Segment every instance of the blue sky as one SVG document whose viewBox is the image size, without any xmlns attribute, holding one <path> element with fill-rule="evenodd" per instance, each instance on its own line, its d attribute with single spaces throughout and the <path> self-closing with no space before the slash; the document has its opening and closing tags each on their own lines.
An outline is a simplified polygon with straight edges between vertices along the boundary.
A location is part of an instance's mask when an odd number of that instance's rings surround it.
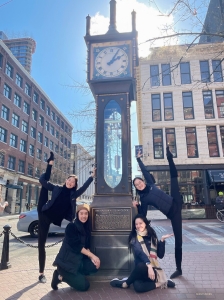
<svg viewBox="0 0 224 300">
<path fill-rule="evenodd" d="M 2 5 L 10 0 L 0 0 L 0 30 L 4 31 L 9 38 L 29 36 L 35 40 L 37 45 L 35 54 L 33 56 L 32 71 L 31 75 L 48 95 L 58 108 L 62 111 L 72 124 L 75 123 L 67 116 L 69 112 L 87 102 L 92 98 L 91 95 L 87 96 L 83 96 L 80 92 L 74 89 L 65 86 L 72 84 L 72 79 L 81 83 L 86 82 L 86 46 L 84 40 L 86 25 L 86 16 L 89 14 L 94 22 L 92 29 L 94 33 L 102 33 L 106 32 L 108 28 L 109 6 L 109 0 L 13 0 L 6 5 Z M 154 6 L 150 0 L 117 0 L 118 3 L 117 8 L 117 25 L 119 31 L 131 31 L 131 12 L 134 8 L 137 12 L 137 28 L 139 32 L 139 40 L 143 41 L 152 35 L 155 30 L 152 26 L 157 26 L 168 21 L 168 25 L 173 21 L 172 16 L 169 18 L 157 17 L 158 13 L 154 11 Z M 172 5 L 169 1 L 161 0 L 156 1 L 159 8 L 165 11 L 170 9 Z M 149 46 L 147 44 L 142 53 L 146 54 Z M 132 126 L 137 131 L 136 119 Z M 135 133 L 134 138 L 137 144 L 137 136 Z M 79 142 L 74 137 L 73 142 Z M 133 106 L 133 119 L 135 115 Z M 193 1 L 196 3 L 200 1 Z"/>
</svg>

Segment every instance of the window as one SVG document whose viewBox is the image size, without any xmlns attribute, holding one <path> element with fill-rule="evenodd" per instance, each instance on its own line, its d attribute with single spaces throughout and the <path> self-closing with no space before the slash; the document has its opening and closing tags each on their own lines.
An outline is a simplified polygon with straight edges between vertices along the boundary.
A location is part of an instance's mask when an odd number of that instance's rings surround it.
<svg viewBox="0 0 224 300">
<path fill-rule="evenodd" d="M 35 177 L 38 178 L 40 177 L 40 170 L 37 166 L 35 169 Z"/>
<path fill-rule="evenodd" d="M 43 141 L 43 134 L 40 132 L 38 132 L 38 142 L 42 143 Z"/>
<path fill-rule="evenodd" d="M 22 124 L 21 129 L 23 132 L 28 133 L 28 123 L 26 121 L 22 120 Z"/>
<path fill-rule="evenodd" d="M 19 116 L 14 113 L 12 115 L 12 125 L 18 128 L 19 128 Z"/>
<path fill-rule="evenodd" d="M 58 153 L 59 153 L 59 146 L 57 145 L 55 145 L 55 152 Z"/>
<path fill-rule="evenodd" d="M 64 123 L 65 122 L 61 121 L 61 127 L 64 131 Z"/>
<path fill-rule="evenodd" d="M 67 147 L 67 138 L 64 139 L 64 143 Z"/>
<path fill-rule="evenodd" d="M 25 162 L 23 160 L 19 160 L 18 168 L 18 172 L 23 173 L 25 172 Z"/>
<path fill-rule="evenodd" d="M 191 82 L 190 70 L 190 66 L 189 62 L 183 62 L 185 63 L 180 63 L 181 80 L 181 84 L 190 84 Z"/>
<path fill-rule="evenodd" d="M 214 112 L 213 105 L 212 92 L 210 91 L 203 91 L 203 99 L 204 105 L 205 119 L 215 118 L 214 117 Z"/>
<path fill-rule="evenodd" d="M 71 144 L 69 140 L 68 142 L 68 148 L 72 147 L 71 146 Z"/>
<path fill-rule="evenodd" d="M 164 158 L 163 147 L 163 138 L 162 129 L 153 129 L 153 142 L 154 154 L 154 158 L 156 159 L 160 159 Z"/>
<path fill-rule="evenodd" d="M 44 162 L 47 162 L 48 156 L 48 154 L 44 152 Z"/>
<path fill-rule="evenodd" d="M 151 82 L 151 86 L 160 86 L 159 71 L 159 66 L 157 65 L 151 65 L 150 68 L 150 74 Z"/>
<path fill-rule="evenodd" d="M 187 152 L 188 158 L 197 158 L 198 156 L 197 140 L 196 133 L 196 129 L 195 127 L 191 127 L 189 128 L 185 128 L 186 136 Z"/>
<path fill-rule="evenodd" d="M 38 104 L 39 96 L 36 92 L 34 92 L 33 97 L 33 101 L 37 104 Z"/>
<path fill-rule="evenodd" d="M 44 117 L 40 115 L 39 116 L 39 125 L 43 127 L 44 125 Z"/>
<path fill-rule="evenodd" d="M 64 148 L 60 147 L 60 156 L 64 157 L 63 156 L 63 149 Z"/>
<path fill-rule="evenodd" d="M 220 118 L 224 118 L 224 90 L 222 91 L 216 91 L 216 100 L 217 104 L 218 116 Z"/>
<path fill-rule="evenodd" d="M 170 64 L 163 64 L 161 65 L 162 71 L 162 83 L 164 86 L 171 85 L 171 79 Z"/>
<path fill-rule="evenodd" d="M 34 157 L 34 152 L 35 154 L 34 149 L 34 145 L 30 144 L 29 149 L 29 155 L 33 157 Z"/>
<path fill-rule="evenodd" d="M 42 153 L 41 149 L 37 149 L 37 159 L 41 160 L 41 157 Z"/>
<path fill-rule="evenodd" d="M 64 159 L 67 159 L 67 151 L 64 151 Z"/>
<path fill-rule="evenodd" d="M 11 87 L 10 87 L 6 84 L 4 84 L 4 95 L 6 98 L 11 99 L 12 90 Z"/>
<path fill-rule="evenodd" d="M 48 147 L 52 150 L 54 150 L 54 142 L 50 140 L 50 147 Z"/>
<path fill-rule="evenodd" d="M 21 76 L 17 73 L 16 76 L 16 84 L 21 88 L 22 88 L 23 80 Z"/>
<path fill-rule="evenodd" d="M 212 60 L 213 75 L 214 81 L 215 82 L 221 82 L 223 81 L 222 68 L 221 60 Z"/>
<path fill-rule="evenodd" d="M 204 61 L 200 61 L 200 67 L 201 77 L 201 81 L 207 83 L 205 82 L 210 82 L 210 77 L 209 62 L 208 60 Z"/>
<path fill-rule="evenodd" d="M 54 137 L 55 130 L 54 132 L 54 128 L 51 124 L 50 129 L 51 136 L 52 134 Z"/>
<path fill-rule="evenodd" d="M 56 129 L 56 138 L 59 139 L 59 133 Z"/>
<path fill-rule="evenodd" d="M 4 167 L 5 160 L 5 156 L 3 152 L 2 154 L 0 151 L 0 166 L 3 167 Z"/>
<path fill-rule="evenodd" d="M 60 119 L 57 115 L 56 117 L 56 121 L 57 125 L 61 126 L 60 125 Z"/>
<path fill-rule="evenodd" d="M 8 163 L 7 168 L 12 170 L 16 170 L 15 169 L 16 158 L 12 156 L 9 156 L 8 159 Z"/>
<path fill-rule="evenodd" d="M 46 136 L 44 139 L 44 144 L 47 148 L 48 146 L 48 138 Z"/>
<path fill-rule="evenodd" d="M 151 95 L 152 103 L 152 121 L 161 121 L 161 109 L 160 94 L 153 94 Z"/>
<path fill-rule="evenodd" d="M 27 142 L 25 140 L 21 139 L 20 142 L 20 151 L 25 152 L 26 154 L 27 148 Z"/>
<path fill-rule="evenodd" d="M 29 176 L 33 176 L 33 166 L 30 164 L 28 164 L 28 174 Z"/>
<path fill-rule="evenodd" d="M 1 127 L 0 128 L 0 141 L 6 143 L 7 141 L 7 130 Z"/>
<path fill-rule="evenodd" d="M 31 88 L 26 82 L 25 87 L 25 93 L 29 96 L 31 96 Z"/>
<path fill-rule="evenodd" d="M 48 105 L 46 111 L 47 115 L 51 116 L 50 115 L 50 107 Z"/>
<path fill-rule="evenodd" d="M 10 136 L 10 146 L 15 147 L 13 148 L 17 148 L 17 144 L 18 138 L 17 136 L 11 133 Z"/>
<path fill-rule="evenodd" d="M 6 66 L 6 68 L 5 73 L 11 78 L 13 78 L 13 68 L 7 61 Z"/>
<path fill-rule="evenodd" d="M 24 113 L 28 114 L 29 116 L 30 112 L 30 106 L 25 100 L 24 102 L 23 109 Z"/>
<path fill-rule="evenodd" d="M 51 113 L 51 119 L 55 121 L 55 114 L 52 110 Z"/>
<path fill-rule="evenodd" d="M 0 52 L 0 68 L 2 68 L 3 64 L 3 56 Z"/>
<path fill-rule="evenodd" d="M 65 132 L 68 133 L 68 127 L 69 126 L 65 125 Z"/>
<path fill-rule="evenodd" d="M 224 157 L 224 126 L 220 126 L 220 133 L 222 145 L 223 155 Z"/>
<path fill-rule="evenodd" d="M 173 120 L 174 119 L 173 110 L 173 106 L 172 93 L 165 93 L 163 94 L 164 106 L 164 119 L 165 121 L 169 120 Z"/>
<path fill-rule="evenodd" d="M 192 92 L 184 92 L 182 93 L 183 101 L 184 118 L 185 119 L 194 119 L 193 103 Z"/>
<path fill-rule="evenodd" d="M 169 128 L 165 129 L 166 137 L 166 143 L 169 147 L 170 150 L 173 155 L 173 157 L 177 157 L 176 143 L 175 134 L 175 129 L 171 128 L 167 129 Z"/>
<path fill-rule="evenodd" d="M 217 139 L 216 128 L 215 126 L 207 126 L 207 132 L 208 142 L 209 156 L 212 157 L 218 157 L 219 155 L 218 143 Z"/>
<path fill-rule="evenodd" d="M 3 105 L 2 106 L 1 117 L 6 120 L 9 121 L 9 116 L 10 112 L 9 108 Z"/>
<path fill-rule="evenodd" d="M 46 123 L 45 127 L 46 131 L 49 131 L 50 127 L 49 122 L 47 120 Z"/>
<path fill-rule="evenodd" d="M 42 99 L 41 98 L 40 104 L 40 108 L 43 110 L 45 110 L 45 101 Z"/>
<path fill-rule="evenodd" d="M 61 143 L 63 143 L 64 139 L 63 135 L 61 135 Z"/>
<path fill-rule="evenodd" d="M 14 103 L 17 107 L 21 108 L 21 98 L 16 92 L 14 95 Z"/>
<path fill-rule="evenodd" d="M 37 121 L 37 111 L 34 109 L 32 109 L 32 119 L 35 121 Z"/>
<path fill-rule="evenodd" d="M 36 128 L 35 128 L 31 126 L 30 131 L 30 136 L 35 139 L 36 139 Z"/>
</svg>

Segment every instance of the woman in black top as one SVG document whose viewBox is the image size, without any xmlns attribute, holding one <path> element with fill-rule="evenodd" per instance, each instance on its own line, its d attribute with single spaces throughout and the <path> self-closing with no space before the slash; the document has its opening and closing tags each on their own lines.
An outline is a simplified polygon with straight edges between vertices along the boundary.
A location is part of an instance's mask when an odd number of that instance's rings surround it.
<svg viewBox="0 0 224 300">
<path fill-rule="evenodd" d="M 58 226 L 61 226 L 62 220 L 65 219 L 69 221 L 73 220 L 75 216 L 76 206 L 76 200 L 79 196 L 83 194 L 93 180 L 93 178 L 95 175 L 95 168 L 91 175 L 82 187 L 77 190 L 77 185 L 78 179 L 76 175 L 70 175 L 66 180 L 64 186 L 55 185 L 49 182 L 52 167 L 54 160 L 54 155 L 51 151 L 51 155 L 47 162 L 48 162 L 46 173 L 42 174 L 39 180 L 42 186 L 39 199 L 38 206 L 38 216 L 39 220 L 38 227 L 38 241 L 39 263 L 39 281 L 45 284 L 46 278 L 44 272 L 46 257 L 45 246 L 47 237 L 49 230 L 50 224 L 52 223 Z M 48 202 L 48 191 L 52 191 L 52 195 L 50 200 Z"/>
<path fill-rule="evenodd" d="M 156 233 L 152 227 L 151 228 L 150 223 L 143 215 L 137 214 L 134 219 L 132 226 L 132 230 L 129 236 L 129 246 L 132 250 L 134 257 L 135 267 L 130 276 L 121 280 L 114 278 L 110 283 L 112 287 L 128 288 L 132 283 L 136 292 L 147 292 L 154 289 L 158 288 L 175 287 L 175 283 L 171 280 L 167 280 L 166 276 L 164 272 L 159 266 L 157 259 L 157 255 L 161 260 L 164 256 L 165 252 L 165 240 L 174 234 L 163 235 L 159 242 Z"/>
<path fill-rule="evenodd" d="M 182 270 L 181 266 L 182 262 L 182 214 L 181 216 L 182 202 L 180 192 L 179 193 L 178 174 L 175 165 L 173 161 L 173 156 L 168 147 L 167 148 L 167 157 L 169 164 L 171 180 L 171 197 L 155 186 L 155 182 L 153 177 L 146 169 L 140 158 L 142 153 L 138 153 L 137 158 L 138 163 L 145 179 L 146 183 L 141 179 L 137 177 L 132 181 L 135 187 L 140 196 L 141 205 L 134 201 L 133 206 L 137 206 L 138 212 L 145 216 L 147 215 L 147 206 L 152 205 L 155 207 L 168 217 L 171 221 L 172 226 L 175 238 L 175 251 L 176 271 L 169 278 L 174 278 L 182 275 Z"/>
<path fill-rule="evenodd" d="M 66 228 L 65 233 L 65 238 L 53 265 L 58 267 L 54 272 L 51 284 L 52 289 L 57 290 L 58 288 L 58 283 L 65 282 L 73 288 L 80 291 L 87 291 L 90 285 L 89 282 L 85 277 L 85 275 L 89 275 L 96 272 L 100 266 L 100 262 L 99 258 L 90 252 L 90 242 L 91 236 L 89 214 L 89 205 L 85 204 L 77 206 L 77 216 L 74 223 L 69 223 Z"/>
</svg>

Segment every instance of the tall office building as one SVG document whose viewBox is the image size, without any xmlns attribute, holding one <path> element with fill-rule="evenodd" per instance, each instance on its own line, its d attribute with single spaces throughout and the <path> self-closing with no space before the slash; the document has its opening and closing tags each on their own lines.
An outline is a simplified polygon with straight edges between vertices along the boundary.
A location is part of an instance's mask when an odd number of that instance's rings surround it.
<svg viewBox="0 0 224 300">
<path fill-rule="evenodd" d="M 204 24 L 203 29 L 206 33 L 217 34 L 224 34 L 224 0 L 210 0 L 210 1 L 209 5 Z M 220 36 L 206 35 L 202 35 L 200 38 L 199 43 L 212 43 L 223 42 L 224 38 L 218 37 Z"/>
<path fill-rule="evenodd" d="M 31 73 L 32 57 L 32 56 L 35 52 L 36 46 L 36 42 L 31 38 L 26 37 L 24 38 L 16 38 L 10 39 L 5 35 L 3 31 L 0 31 L 0 37 L 6 45 L 11 51 L 12 53 L 22 65 L 29 73 Z"/>
</svg>

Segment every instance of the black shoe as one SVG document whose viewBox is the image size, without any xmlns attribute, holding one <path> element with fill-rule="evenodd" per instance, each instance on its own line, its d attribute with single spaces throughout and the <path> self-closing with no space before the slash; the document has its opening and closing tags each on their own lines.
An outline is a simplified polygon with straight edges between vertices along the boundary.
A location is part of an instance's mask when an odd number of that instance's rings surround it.
<svg viewBox="0 0 224 300">
<path fill-rule="evenodd" d="M 170 279 L 172 279 L 182 275 L 182 270 L 178 270 L 178 268 L 170 277 Z"/>
<path fill-rule="evenodd" d="M 50 156 L 48 160 L 47 161 L 48 165 L 50 161 L 54 161 L 54 154 L 51 150 L 50 155 Z"/>
<path fill-rule="evenodd" d="M 173 158 L 173 154 L 170 152 L 169 147 L 168 145 L 166 148 L 166 153 L 167 159 L 169 159 Z"/>
<path fill-rule="evenodd" d="M 168 279 L 167 282 L 167 287 L 170 288 L 174 288 L 175 287 L 175 283 L 170 279 Z"/>
<path fill-rule="evenodd" d="M 47 281 L 45 275 L 44 276 L 43 274 L 39 276 L 39 281 L 42 283 L 46 283 Z"/>
<path fill-rule="evenodd" d="M 123 287 L 122 285 L 125 281 L 126 283 L 127 278 L 124 278 L 120 280 L 121 279 L 115 278 L 112 280 L 111 279 L 110 285 L 113 287 L 123 288 L 127 288 L 129 286 Z"/>
<path fill-rule="evenodd" d="M 59 274 L 56 269 L 53 274 L 51 285 L 51 286 L 53 290 L 58 290 L 58 284 L 62 282 L 58 279 Z"/>
</svg>

